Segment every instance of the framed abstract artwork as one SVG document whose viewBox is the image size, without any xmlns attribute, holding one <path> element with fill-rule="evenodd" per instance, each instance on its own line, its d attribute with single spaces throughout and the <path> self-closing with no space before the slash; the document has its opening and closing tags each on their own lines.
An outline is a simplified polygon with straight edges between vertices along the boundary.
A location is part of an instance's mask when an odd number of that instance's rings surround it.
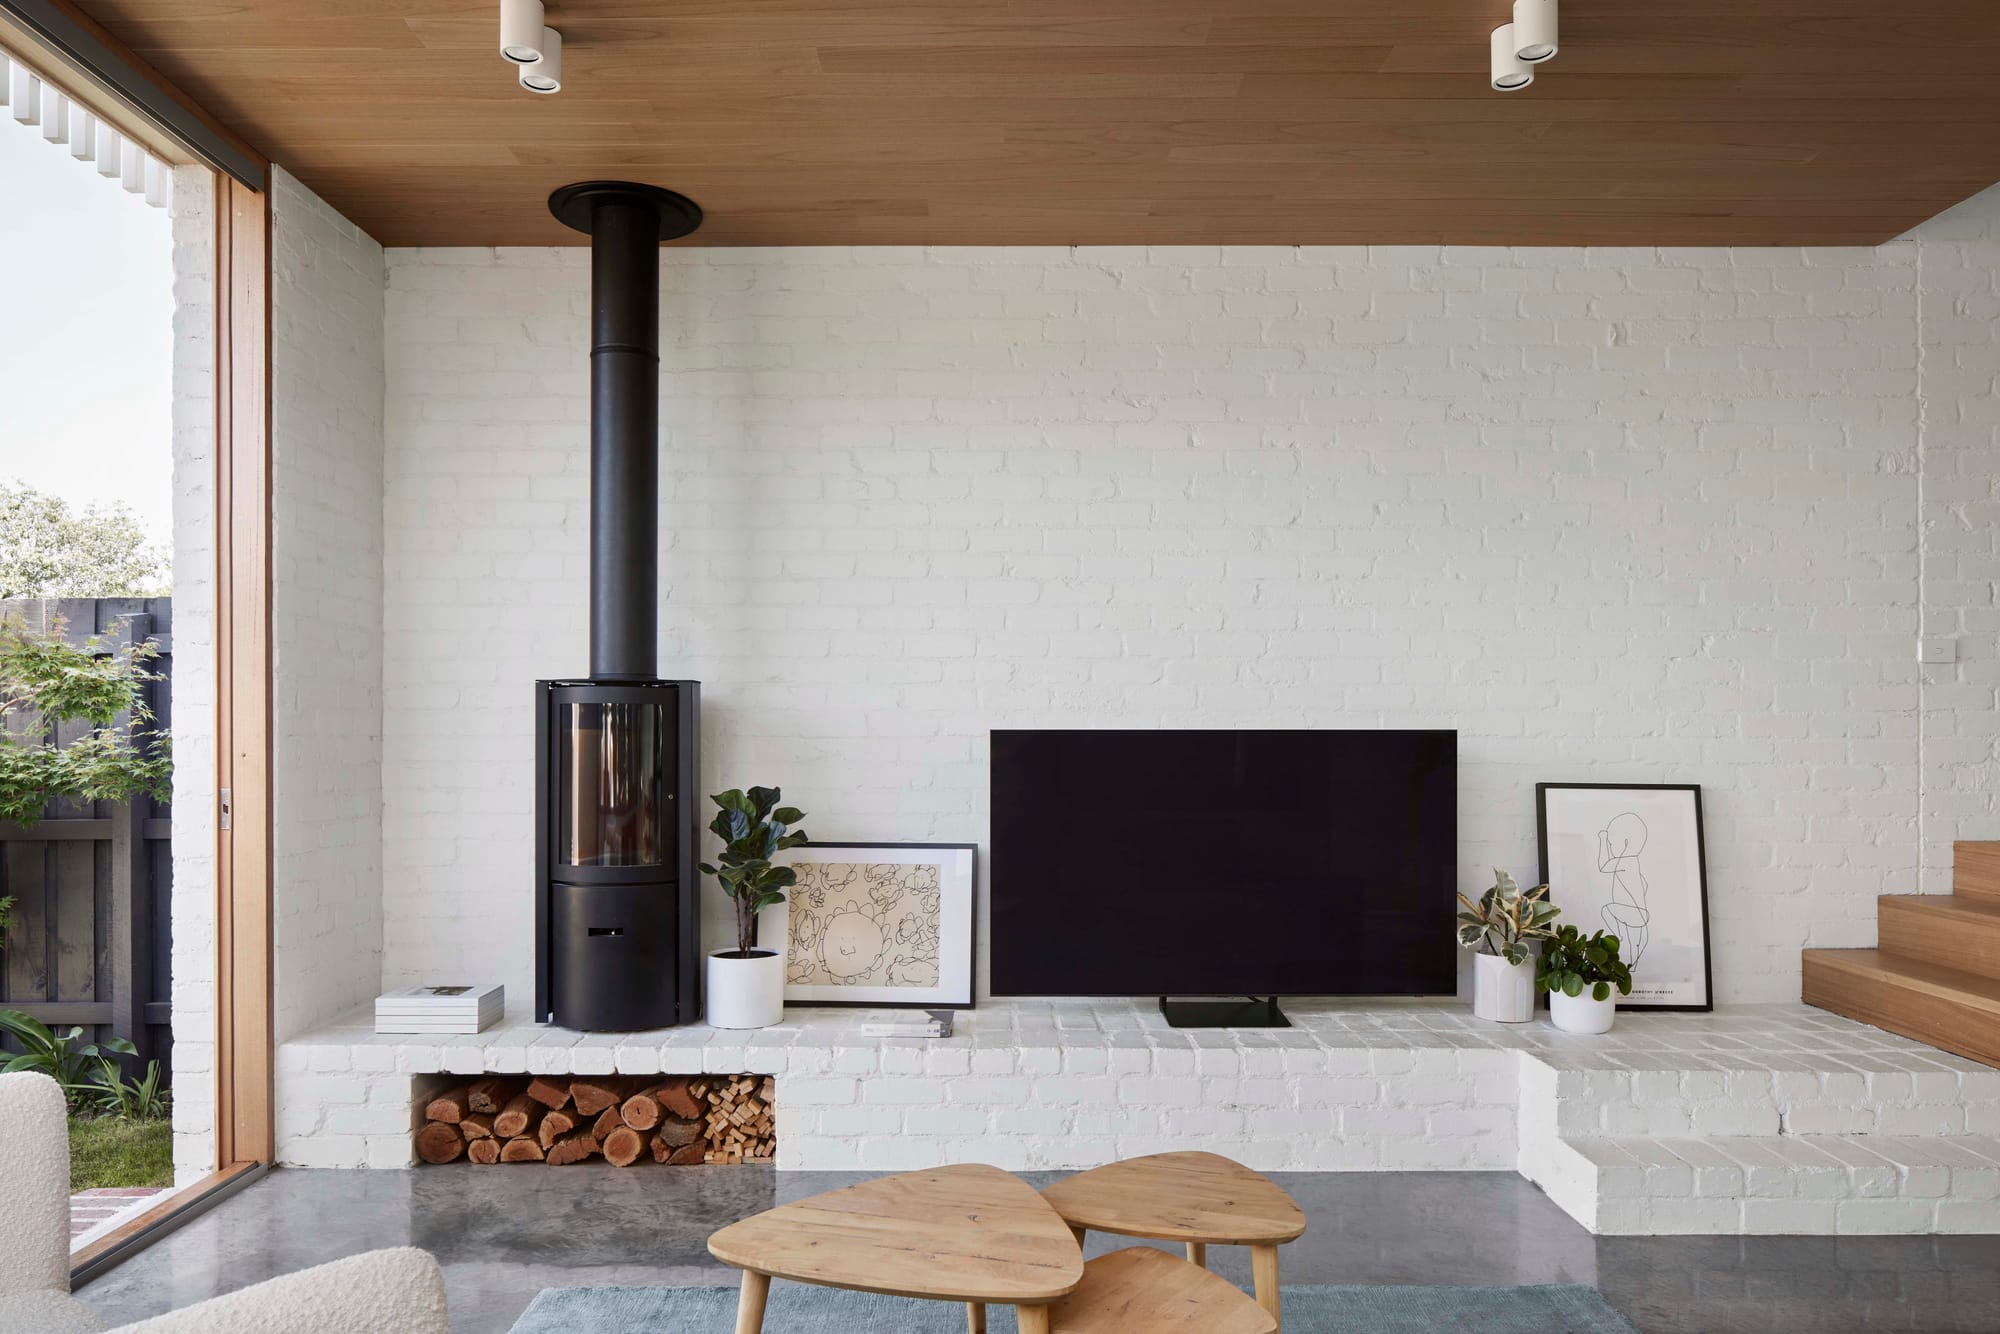
<svg viewBox="0 0 2000 1334">
<path fill-rule="evenodd" d="M 1549 900 L 1563 912 L 1558 924 L 1571 924 L 1587 935 L 1600 929 L 1621 939 L 1620 957 L 1632 971 L 1633 991 L 1618 1001 L 1620 1008 L 1707 1011 L 1713 1002 L 1706 894 L 1705 855 L 1699 785 L 1540 784 L 1536 787 L 1541 879 L 1550 886 Z"/>
<path fill-rule="evenodd" d="M 791 851 L 786 862 L 797 872 L 798 882 L 786 893 L 780 949 L 785 961 L 785 999 L 788 1004 L 971 1009 L 974 1003 L 975 844 L 885 844 L 816 842 Z"/>
</svg>

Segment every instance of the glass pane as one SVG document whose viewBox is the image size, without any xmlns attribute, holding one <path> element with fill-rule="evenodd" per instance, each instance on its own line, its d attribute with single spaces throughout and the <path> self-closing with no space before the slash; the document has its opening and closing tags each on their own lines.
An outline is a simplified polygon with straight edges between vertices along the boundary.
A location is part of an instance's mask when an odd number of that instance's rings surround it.
<svg viewBox="0 0 2000 1334">
<path fill-rule="evenodd" d="M 580 866 L 650 866 L 666 864 L 673 853 L 670 830 L 664 821 L 661 796 L 666 777 L 669 719 L 661 706 L 647 703 L 571 703 L 561 708 L 558 858 L 562 864 Z"/>
</svg>

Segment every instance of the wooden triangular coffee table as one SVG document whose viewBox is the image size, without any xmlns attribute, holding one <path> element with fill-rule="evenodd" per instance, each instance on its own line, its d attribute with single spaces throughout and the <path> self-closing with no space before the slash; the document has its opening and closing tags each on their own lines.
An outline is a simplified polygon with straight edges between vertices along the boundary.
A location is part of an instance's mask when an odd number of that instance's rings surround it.
<svg viewBox="0 0 2000 1334">
<path fill-rule="evenodd" d="M 1050 1312 L 1052 1334 L 1277 1334 L 1277 1319 L 1232 1283 L 1165 1251 L 1139 1246 L 1112 1252 L 1086 1263 L 1083 1284 L 1055 1303 Z"/>
<path fill-rule="evenodd" d="M 782 1206 L 719 1230 L 708 1240 L 710 1254 L 743 1271 L 736 1334 L 758 1334 L 771 1278 L 893 1295 L 967 1303 L 972 1329 L 983 1330 L 985 1304 L 1016 1305 L 1022 1334 L 1040 1334 L 1048 1329 L 1048 1304 L 1076 1289 L 1084 1274 L 1082 1255 L 1070 1228 L 1031 1186 L 1005 1171 L 981 1164 L 902 1173 Z"/>
<path fill-rule="evenodd" d="M 1229 1159 L 1207 1152 L 1172 1152 L 1127 1160 L 1083 1172 L 1048 1187 L 1041 1194 L 1075 1230 L 1080 1245 L 1088 1229 L 1147 1239 L 1184 1242 L 1190 1262 L 1204 1266 L 1208 1244 L 1250 1246 L 1257 1301 L 1274 1320 L 1280 1319 L 1277 1247 L 1302 1235 L 1308 1226 L 1303 1212 L 1281 1188 L 1260 1174 Z"/>
</svg>

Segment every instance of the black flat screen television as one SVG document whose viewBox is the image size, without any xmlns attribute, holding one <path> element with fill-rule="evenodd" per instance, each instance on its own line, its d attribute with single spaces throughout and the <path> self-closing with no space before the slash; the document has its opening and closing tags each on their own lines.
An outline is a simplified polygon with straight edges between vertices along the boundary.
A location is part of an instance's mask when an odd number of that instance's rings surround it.
<svg viewBox="0 0 2000 1334">
<path fill-rule="evenodd" d="M 1456 732 L 1450 730 L 998 730 L 991 732 L 990 979 L 993 995 L 1209 996 L 1450 994 L 1455 990 Z"/>
</svg>

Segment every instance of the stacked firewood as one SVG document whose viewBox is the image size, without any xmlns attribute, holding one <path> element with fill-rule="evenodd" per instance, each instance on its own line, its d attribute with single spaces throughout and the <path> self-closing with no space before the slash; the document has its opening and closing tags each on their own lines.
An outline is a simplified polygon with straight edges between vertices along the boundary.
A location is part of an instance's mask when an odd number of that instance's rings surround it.
<svg viewBox="0 0 2000 1334">
<path fill-rule="evenodd" d="M 442 1164 L 465 1158 L 476 1164 L 537 1162 L 560 1166 L 600 1156 L 617 1166 L 629 1166 L 650 1154 L 654 1162 L 678 1165 L 711 1162 L 769 1162 L 775 1155 L 772 1079 L 763 1077 L 689 1076 L 564 1077 L 542 1076 L 531 1078 L 485 1077 L 442 1091 L 424 1103 L 424 1123 L 416 1135 L 416 1150 L 425 1163 Z"/>
<path fill-rule="evenodd" d="M 689 1090 L 707 1099 L 707 1109 L 704 1122 L 705 1162 L 713 1163 L 769 1162 L 775 1155 L 774 1082 L 771 1077 L 745 1076 L 700 1078 L 692 1082 Z"/>
</svg>

